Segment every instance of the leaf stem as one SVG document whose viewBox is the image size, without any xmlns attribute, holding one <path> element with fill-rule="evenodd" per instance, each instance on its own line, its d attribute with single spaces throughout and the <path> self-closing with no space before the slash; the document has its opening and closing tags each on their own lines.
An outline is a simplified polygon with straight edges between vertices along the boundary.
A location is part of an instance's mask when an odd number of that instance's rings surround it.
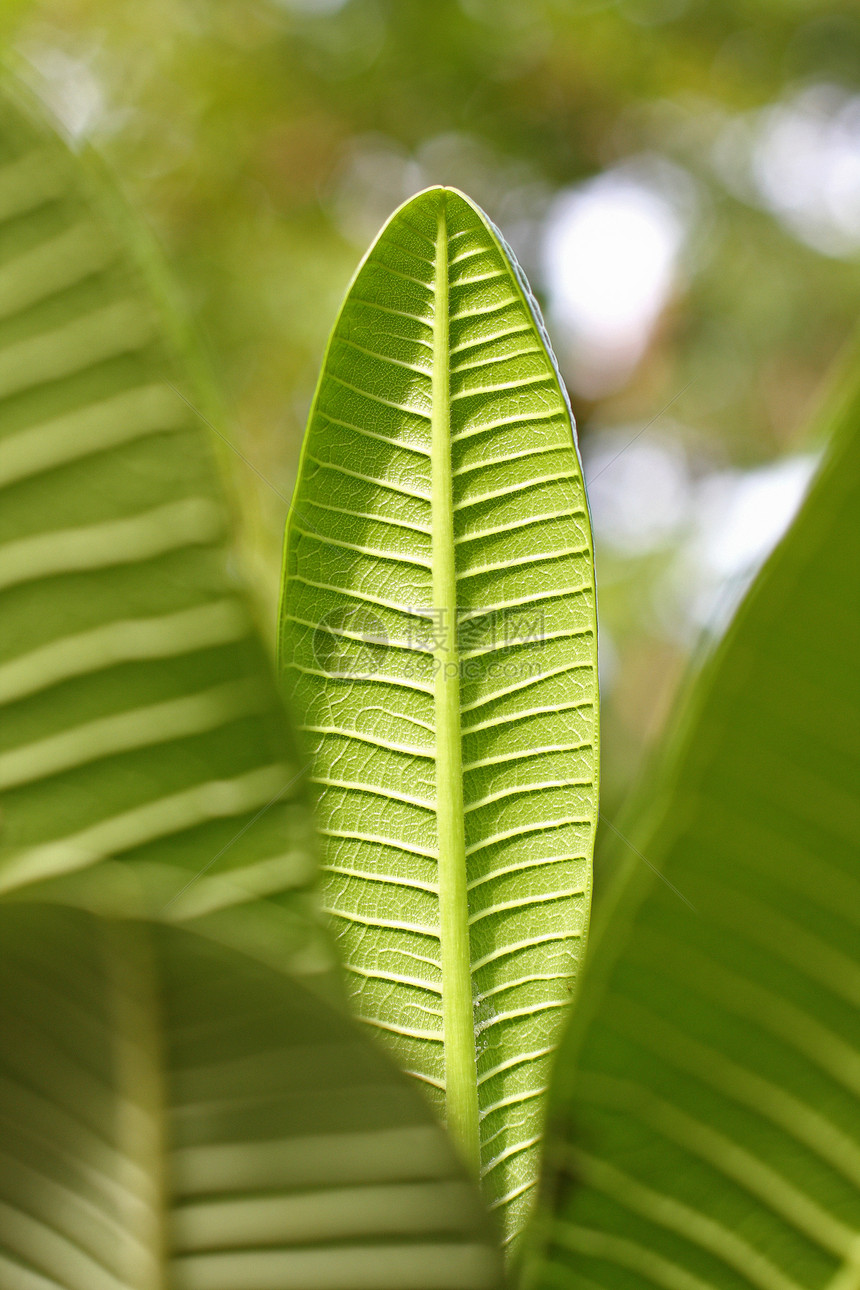
<svg viewBox="0 0 860 1290">
<path fill-rule="evenodd" d="M 436 257 L 432 389 L 432 576 L 434 609 L 438 615 L 438 631 L 434 632 L 435 708 L 437 739 L 437 818 L 443 1020 L 445 1047 L 447 1128 L 476 1177 L 480 1167 L 478 1100 L 470 954 L 463 793 L 459 665 L 450 416 L 448 239 L 445 192 L 439 193 Z"/>
</svg>

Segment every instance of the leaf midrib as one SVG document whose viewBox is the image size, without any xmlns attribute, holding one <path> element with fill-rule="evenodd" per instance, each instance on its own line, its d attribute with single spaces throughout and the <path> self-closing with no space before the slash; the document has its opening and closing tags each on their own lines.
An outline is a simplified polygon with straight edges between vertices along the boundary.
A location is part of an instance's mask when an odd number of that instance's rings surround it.
<svg viewBox="0 0 860 1290">
<path fill-rule="evenodd" d="M 156 993 L 153 947 L 143 927 L 106 925 L 105 957 L 110 985 L 114 1042 L 114 1071 L 117 1093 L 115 1128 L 118 1152 L 122 1219 L 126 1240 L 120 1253 L 124 1282 L 130 1290 L 167 1290 L 166 1276 L 168 1192 L 165 1170 L 167 1131 L 161 1021 Z"/>
<path fill-rule="evenodd" d="M 480 1168 L 478 1097 L 471 977 L 464 815 L 454 521 L 450 418 L 448 235 L 445 192 L 439 194 L 434 281 L 432 396 L 431 422 L 432 574 L 434 633 L 437 822 L 443 1024 L 447 1123 L 453 1138 L 476 1177 Z"/>
</svg>

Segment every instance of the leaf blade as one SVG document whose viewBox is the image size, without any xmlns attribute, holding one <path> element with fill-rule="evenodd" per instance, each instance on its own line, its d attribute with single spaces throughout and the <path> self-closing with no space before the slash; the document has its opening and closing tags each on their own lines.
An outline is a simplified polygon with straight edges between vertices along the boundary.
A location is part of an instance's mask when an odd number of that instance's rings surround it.
<svg viewBox="0 0 860 1290">
<path fill-rule="evenodd" d="M 308 910 L 313 871 L 309 818 L 269 665 L 232 565 L 227 508 L 202 420 L 179 391 L 184 374 L 133 246 L 111 211 L 111 196 L 15 92 L 0 105 L 0 440 L 0 891 L 5 896 L 33 895 L 148 912 L 177 920 L 200 917 L 217 934 L 252 942 L 294 969 L 329 970 L 332 954 Z"/>
<path fill-rule="evenodd" d="M 79 911 L 28 903 L 0 909 L 0 1012 L 7 1041 L 0 1059 L 0 1263 L 9 1286 L 59 1286 L 66 1290 L 203 1290 L 315 1284 L 354 1290 L 373 1285 L 399 1290 L 429 1290 L 436 1285 L 491 1290 L 499 1284 L 499 1257 L 485 1213 L 442 1131 L 409 1084 L 351 1022 L 296 980 L 186 929 L 133 921 L 114 922 Z"/>
<path fill-rule="evenodd" d="M 552 1284 L 580 1276 L 600 1285 L 695 1277 L 720 1286 L 848 1285 L 856 1281 L 860 1190 L 858 974 L 858 818 L 852 792 L 860 765 L 856 735 L 860 699 L 854 647 L 860 625 L 854 575 L 860 555 L 857 515 L 860 445 L 856 377 L 852 374 L 834 404 L 831 447 L 797 519 L 762 571 L 693 693 L 671 754 L 633 836 L 639 849 L 695 907 L 694 913 L 644 866 L 633 863 L 619 884 L 615 905 L 599 923 L 596 954 L 559 1061 L 553 1104 L 560 1140 L 548 1169 L 547 1198 L 526 1284 Z"/>
<path fill-rule="evenodd" d="M 535 307 L 498 236 L 477 208 L 453 190 L 431 190 L 397 211 L 363 262 L 334 329 L 310 419 L 286 542 L 280 649 L 284 674 L 311 751 L 324 844 L 325 893 L 360 1014 L 377 1029 L 444 1112 L 452 1031 L 463 1154 L 474 1159 L 474 1103 L 482 1112 L 482 1170 L 509 1239 L 521 1228 L 536 1174 L 542 1093 L 561 1011 L 577 971 L 590 891 L 590 847 L 596 808 L 596 698 L 594 596 L 587 511 L 567 401 Z"/>
</svg>

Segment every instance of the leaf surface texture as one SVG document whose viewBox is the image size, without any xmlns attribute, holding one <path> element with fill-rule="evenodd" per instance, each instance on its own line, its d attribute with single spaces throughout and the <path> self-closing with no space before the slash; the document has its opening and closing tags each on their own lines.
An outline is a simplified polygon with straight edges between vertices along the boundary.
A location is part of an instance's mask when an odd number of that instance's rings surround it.
<svg viewBox="0 0 860 1290">
<path fill-rule="evenodd" d="M 533 1198 L 545 1088 L 560 1019 L 577 974 L 588 913 L 596 792 L 595 606 L 590 529 L 568 402 L 529 288 L 494 228 L 472 203 L 454 190 L 433 189 L 394 214 L 358 271 L 332 335 L 311 416 L 287 535 L 281 623 L 281 664 L 310 752 L 324 844 L 324 890 L 357 1009 L 426 1089 L 477 1169 L 509 1241 L 519 1230 Z"/>
</svg>

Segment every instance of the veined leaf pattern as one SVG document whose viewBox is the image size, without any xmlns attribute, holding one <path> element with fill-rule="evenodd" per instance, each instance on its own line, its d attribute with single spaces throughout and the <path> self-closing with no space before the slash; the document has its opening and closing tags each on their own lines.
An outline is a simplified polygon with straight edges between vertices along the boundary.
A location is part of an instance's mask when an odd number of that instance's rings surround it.
<svg viewBox="0 0 860 1290">
<path fill-rule="evenodd" d="M 297 787 L 298 765 L 284 729 L 276 688 L 241 587 L 230 566 L 228 520 L 205 426 L 179 392 L 180 366 L 163 338 L 164 321 L 88 170 L 30 111 L 5 102 L 0 110 L 0 895 L 20 893 L 143 910 L 175 920 L 205 917 L 212 931 L 261 948 L 294 968 L 331 966 L 331 953 L 307 913 L 314 870 L 307 808 Z"/>
<path fill-rule="evenodd" d="M 569 406 L 534 300 L 497 231 L 468 199 L 451 189 L 433 189 L 412 200 L 392 217 L 357 273 L 332 335 L 311 415 L 286 541 L 280 648 L 284 675 L 310 751 L 324 846 L 324 896 L 338 936 L 355 1006 L 431 1096 L 482 1179 L 509 1242 L 520 1232 L 535 1186 L 546 1084 L 559 1025 L 581 962 L 589 906 L 591 853 L 596 811 L 596 627 L 590 527 Z"/>
<path fill-rule="evenodd" d="M 4 1042 L 0 1058 L 0 1282 L 11 1290 L 271 1290 L 297 1286 L 342 1290 L 498 1290 L 501 1259 L 485 1209 L 439 1125 L 416 1092 L 359 1027 L 297 980 L 187 929 L 155 923 L 105 920 L 80 911 L 23 903 L 0 908 L 0 1013 Z"/>
</svg>

